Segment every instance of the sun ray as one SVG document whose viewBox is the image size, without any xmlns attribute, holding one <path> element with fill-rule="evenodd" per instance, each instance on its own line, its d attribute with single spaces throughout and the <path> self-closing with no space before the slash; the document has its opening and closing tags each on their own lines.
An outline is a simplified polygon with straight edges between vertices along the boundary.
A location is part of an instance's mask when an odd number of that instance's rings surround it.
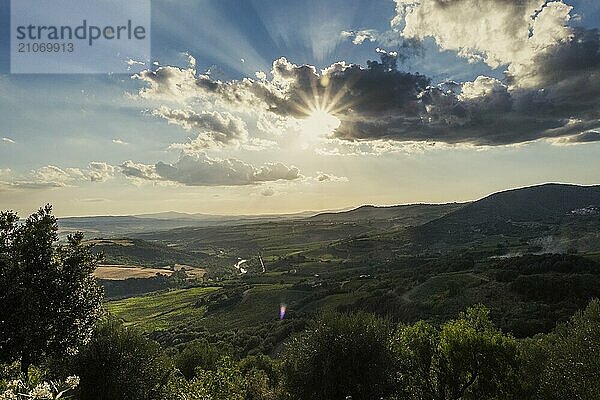
<svg viewBox="0 0 600 400">
<path fill-rule="evenodd" d="M 346 82 L 342 87 L 336 87 L 335 83 L 327 72 L 310 81 L 309 87 L 302 91 L 300 90 L 294 93 L 296 100 L 292 106 L 299 116 L 301 129 L 306 138 L 312 139 L 330 137 L 341 125 L 345 115 L 358 101 L 350 98 L 349 93 L 354 82 Z"/>
</svg>

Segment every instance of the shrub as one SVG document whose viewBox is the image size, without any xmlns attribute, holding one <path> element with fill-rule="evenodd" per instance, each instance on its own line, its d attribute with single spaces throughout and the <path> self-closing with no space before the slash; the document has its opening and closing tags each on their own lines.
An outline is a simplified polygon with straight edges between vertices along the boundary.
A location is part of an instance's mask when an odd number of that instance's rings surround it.
<svg viewBox="0 0 600 400">
<path fill-rule="evenodd" d="M 283 355 L 282 364 L 285 386 L 292 398 L 301 400 L 308 399 L 322 400 L 341 399 L 351 396 L 353 400 L 373 399 L 383 397 L 392 391 L 392 371 L 393 361 L 388 346 L 392 330 L 387 322 L 369 314 L 359 313 L 354 315 L 338 314 L 324 315 L 304 333 L 294 338 L 289 342 Z"/>
<path fill-rule="evenodd" d="M 456 320 L 450 321 L 438 329 L 422 321 L 412 325 L 401 325 L 396 332 L 392 346 L 398 365 L 398 390 L 403 392 L 403 398 L 418 400 L 453 399 L 490 399 L 503 398 L 509 391 L 508 383 L 513 378 L 517 364 L 517 347 L 516 340 L 504 334 L 494 327 L 489 318 L 489 310 L 480 306 L 469 309 Z"/>
<path fill-rule="evenodd" d="M 80 378 L 79 392 L 81 400 L 163 400 L 174 371 L 171 361 L 162 351 L 158 344 L 145 338 L 142 334 L 133 329 L 124 327 L 121 322 L 113 319 L 109 319 L 98 324 L 91 341 L 77 356 L 74 362 L 75 369 Z"/>
</svg>

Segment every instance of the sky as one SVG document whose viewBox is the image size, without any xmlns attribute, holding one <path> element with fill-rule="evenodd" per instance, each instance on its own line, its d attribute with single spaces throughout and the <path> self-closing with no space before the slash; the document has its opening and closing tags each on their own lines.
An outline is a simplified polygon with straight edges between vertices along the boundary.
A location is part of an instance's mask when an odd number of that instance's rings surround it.
<svg viewBox="0 0 600 400">
<path fill-rule="evenodd" d="M 473 200 L 499 190 L 548 182 L 588 184 L 600 184 L 600 39 L 600 3 L 593 0 L 544 1 L 540 0 L 200 0 L 152 0 L 152 57 L 137 74 L 58 75 L 54 74 L 19 75 L 10 74 L 10 12 L 8 0 L 0 0 L 0 209 L 27 214 L 50 202 L 58 216 L 139 214 L 168 211 L 211 214 L 264 214 L 349 208 L 365 204 L 382 205 Z"/>
</svg>

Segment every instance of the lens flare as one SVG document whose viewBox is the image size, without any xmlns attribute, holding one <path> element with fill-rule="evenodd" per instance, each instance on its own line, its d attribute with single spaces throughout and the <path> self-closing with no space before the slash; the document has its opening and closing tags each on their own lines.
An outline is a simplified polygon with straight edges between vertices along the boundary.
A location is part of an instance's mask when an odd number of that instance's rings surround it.
<svg viewBox="0 0 600 400">
<path fill-rule="evenodd" d="M 279 314 L 280 320 L 283 320 L 285 316 L 287 310 L 287 306 L 285 304 L 281 304 Z"/>
<path fill-rule="evenodd" d="M 324 72 L 321 76 L 316 79 L 311 80 L 310 88 L 297 92 L 297 100 L 293 103 L 293 107 L 300 116 L 300 125 L 302 133 L 310 140 L 331 136 L 342 124 L 342 117 L 348 109 L 354 105 L 356 100 L 349 100 L 349 94 L 353 83 L 347 83 L 342 86 L 335 84 L 334 80 L 329 73 Z"/>
</svg>

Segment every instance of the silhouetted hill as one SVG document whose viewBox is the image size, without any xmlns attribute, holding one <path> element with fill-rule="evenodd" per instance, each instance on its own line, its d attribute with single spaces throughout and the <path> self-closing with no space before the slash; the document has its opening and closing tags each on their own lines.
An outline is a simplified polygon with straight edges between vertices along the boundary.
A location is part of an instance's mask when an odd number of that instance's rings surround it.
<svg viewBox="0 0 600 400">
<path fill-rule="evenodd" d="M 464 207 L 466 203 L 450 203 L 446 204 L 417 204 L 380 207 L 380 206 L 365 205 L 349 211 L 330 213 L 321 213 L 311 218 L 311 220 L 322 221 L 327 221 L 339 223 L 361 221 L 380 221 L 393 222 L 398 225 L 407 226 L 417 226 L 438 218 Z"/>
<path fill-rule="evenodd" d="M 582 186 L 562 184 L 545 184 L 541 185 L 510 190 L 493 194 L 463 207 L 438 219 L 431 221 L 416 229 L 419 236 L 432 235 L 431 239 L 436 240 L 441 235 L 456 235 L 455 239 L 476 233 L 486 235 L 510 233 L 518 229 L 530 228 L 546 224 L 556 224 L 578 216 L 593 215 L 600 213 L 600 186 Z"/>
</svg>

